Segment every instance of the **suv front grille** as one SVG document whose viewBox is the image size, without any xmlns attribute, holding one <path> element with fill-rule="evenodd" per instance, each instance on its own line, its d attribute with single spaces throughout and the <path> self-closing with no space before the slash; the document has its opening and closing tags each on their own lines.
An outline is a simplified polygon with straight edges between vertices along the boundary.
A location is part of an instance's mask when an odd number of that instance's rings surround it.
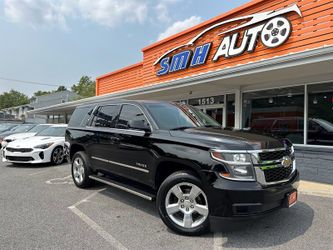
<svg viewBox="0 0 333 250">
<path fill-rule="evenodd" d="M 260 161 L 268 161 L 281 160 L 283 157 L 284 156 L 288 155 L 288 152 L 285 150 L 277 150 L 279 151 L 263 152 L 259 153 L 259 157 Z"/>
<path fill-rule="evenodd" d="M 288 179 L 292 172 L 293 167 L 292 165 L 288 167 L 287 168 L 282 166 L 280 167 L 275 168 L 266 170 L 264 170 L 265 179 L 267 183 L 272 182 L 282 181 L 283 180 Z"/>
<path fill-rule="evenodd" d="M 22 153 L 31 152 L 34 150 L 31 148 L 13 148 L 7 147 L 6 150 L 10 152 L 20 152 Z"/>
</svg>

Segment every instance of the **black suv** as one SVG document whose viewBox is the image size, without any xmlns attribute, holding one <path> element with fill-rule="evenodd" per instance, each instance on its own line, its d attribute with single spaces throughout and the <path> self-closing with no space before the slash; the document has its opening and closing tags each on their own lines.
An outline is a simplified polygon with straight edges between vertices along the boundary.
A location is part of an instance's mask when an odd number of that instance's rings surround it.
<svg viewBox="0 0 333 250">
<path fill-rule="evenodd" d="M 157 207 L 161 218 L 168 227 L 180 233 L 190 235 L 201 234 L 223 217 L 242 217 L 262 214 L 283 207 L 289 207 L 296 202 L 299 177 L 294 158 L 294 150 L 290 141 L 248 132 L 225 130 L 213 119 L 194 107 L 178 103 L 155 101 L 134 101 L 119 100 L 77 107 L 71 118 L 66 134 L 66 140 L 72 165 L 72 174 L 74 182 L 80 188 L 87 188 L 96 180 L 149 200 L 156 199 Z"/>
</svg>

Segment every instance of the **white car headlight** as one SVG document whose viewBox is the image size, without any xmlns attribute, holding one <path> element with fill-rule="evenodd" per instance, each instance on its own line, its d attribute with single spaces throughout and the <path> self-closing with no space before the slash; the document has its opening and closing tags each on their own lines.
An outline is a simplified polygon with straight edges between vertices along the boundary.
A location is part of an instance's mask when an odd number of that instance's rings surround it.
<svg viewBox="0 0 333 250">
<path fill-rule="evenodd" d="M 224 163 L 224 165 L 227 169 L 227 171 L 220 172 L 219 175 L 224 178 L 233 180 L 244 181 L 255 181 L 255 176 L 254 169 L 251 158 L 251 155 L 247 153 L 233 153 L 217 151 L 212 151 L 211 154 L 212 158 L 220 162 Z"/>
<path fill-rule="evenodd" d="M 51 143 L 47 143 L 38 145 L 33 148 L 42 149 L 46 149 L 53 145 L 54 144 L 52 141 Z"/>
</svg>

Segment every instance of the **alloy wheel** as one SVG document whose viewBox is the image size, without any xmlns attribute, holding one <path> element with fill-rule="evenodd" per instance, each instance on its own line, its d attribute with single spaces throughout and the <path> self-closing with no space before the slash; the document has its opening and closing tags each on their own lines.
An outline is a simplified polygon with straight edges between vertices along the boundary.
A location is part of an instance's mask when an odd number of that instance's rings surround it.
<svg viewBox="0 0 333 250">
<path fill-rule="evenodd" d="M 81 184 L 83 182 L 84 178 L 84 169 L 83 160 L 81 158 L 77 157 L 73 162 L 73 173 L 75 181 L 79 184 Z"/>
<path fill-rule="evenodd" d="M 165 208 L 168 215 L 171 220 L 178 225 L 185 228 L 194 228 L 200 226 L 205 221 L 209 214 L 207 198 L 205 194 L 202 189 L 195 185 L 191 183 L 185 182 L 174 185 L 168 192 L 165 201 Z"/>
<path fill-rule="evenodd" d="M 60 165 L 63 161 L 64 157 L 63 149 L 59 147 L 57 148 L 53 151 L 52 158 L 53 162 L 58 165 L 59 163 Z"/>
</svg>

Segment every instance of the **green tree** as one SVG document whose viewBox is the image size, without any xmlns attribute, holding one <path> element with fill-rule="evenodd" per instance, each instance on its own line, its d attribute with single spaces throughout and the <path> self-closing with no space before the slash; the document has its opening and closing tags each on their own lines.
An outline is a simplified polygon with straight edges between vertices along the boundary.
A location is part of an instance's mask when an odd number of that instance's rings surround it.
<svg viewBox="0 0 333 250">
<path fill-rule="evenodd" d="M 33 94 L 35 95 L 33 96 L 40 96 L 52 93 L 49 91 L 43 91 L 39 90 Z"/>
<path fill-rule="evenodd" d="M 54 91 L 56 92 L 66 91 L 68 89 L 66 87 L 61 85 L 61 86 L 58 87 L 57 90 Z"/>
<path fill-rule="evenodd" d="M 29 97 L 22 93 L 14 90 L 10 90 L 9 92 L 4 92 L 4 93 L 0 95 L 0 110 L 6 108 L 18 106 L 26 104 L 30 103 L 29 102 Z"/>
<path fill-rule="evenodd" d="M 95 96 L 95 81 L 91 80 L 90 77 L 86 76 L 82 76 L 78 83 L 73 85 L 71 88 L 71 90 L 80 96 L 80 98 L 85 98 Z"/>
<path fill-rule="evenodd" d="M 56 90 L 49 91 L 45 91 L 39 90 L 33 94 L 35 95 L 33 96 L 41 96 L 57 92 L 65 91 L 68 89 L 64 86 L 63 85 L 59 86 Z"/>
</svg>

